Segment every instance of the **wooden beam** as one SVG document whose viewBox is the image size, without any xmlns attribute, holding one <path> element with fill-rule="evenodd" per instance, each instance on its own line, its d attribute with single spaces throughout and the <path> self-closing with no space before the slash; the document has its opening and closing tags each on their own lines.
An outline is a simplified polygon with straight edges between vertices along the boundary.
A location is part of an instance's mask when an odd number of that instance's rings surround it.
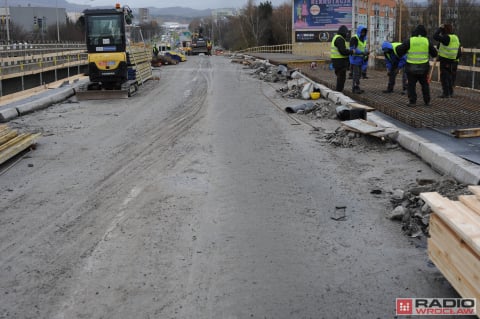
<svg viewBox="0 0 480 319">
<path fill-rule="evenodd" d="M 478 225 L 480 224 L 480 216 L 473 212 L 466 206 L 459 202 L 455 202 L 443 197 L 436 192 L 430 192 L 426 193 L 421 193 L 420 197 L 426 202 L 439 217 L 467 243 L 476 253 L 480 255 L 480 230 Z"/>
<path fill-rule="evenodd" d="M 480 202 L 477 197 L 476 195 L 460 195 L 458 198 L 462 203 L 480 216 Z M 478 226 L 479 226 L 480 229 L 480 223 Z"/>
<path fill-rule="evenodd" d="M 480 128 L 469 128 L 467 129 L 460 129 L 452 130 L 451 133 L 457 138 L 463 138 L 476 137 L 480 137 Z"/>
<path fill-rule="evenodd" d="M 428 254 L 430 258 L 446 278 L 463 298 L 480 298 L 480 275 L 478 271 L 480 268 L 480 260 L 479 255 L 470 248 L 438 215 L 434 213 L 431 215 L 430 224 L 430 237 L 428 240 Z M 477 314 L 480 314 L 480 304 L 477 303 Z"/>
<path fill-rule="evenodd" d="M 36 134 L 29 134 L 24 138 L 7 149 L 0 151 L 0 164 L 4 163 L 5 162 L 14 156 L 26 149 L 32 145 L 36 143 L 36 138 L 40 136 L 42 134 L 38 133 Z"/>
<path fill-rule="evenodd" d="M 16 137 L 18 134 L 16 130 L 12 130 L 5 132 L 5 134 L 0 134 L 0 145 L 2 145 L 7 142 Z"/>
<path fill-rule="evenodd" d="M 480 200 L 480 186 L 475 186 L 472 185 L 468 186 L 469 191 L 476 195 L 479 200 Z"/>
<path fill-rule="evenodd" d="M 361 119 L 355 119 L 357 120 L 342 121 L 341 124 L 345 126 L 348 129 L 365 134 L 375 133 L 377 132 L 381 132 L 385 130 L 385 128 L 376 126 L 373 122 L 371 122 Z"/>
</svg>

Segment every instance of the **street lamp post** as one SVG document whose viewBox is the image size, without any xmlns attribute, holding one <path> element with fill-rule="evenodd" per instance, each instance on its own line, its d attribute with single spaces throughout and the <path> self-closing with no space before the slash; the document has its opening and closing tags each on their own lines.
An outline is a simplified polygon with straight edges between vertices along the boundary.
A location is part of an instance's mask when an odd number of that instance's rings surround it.
<svg viewBox="0 0 480 319">
<path fill-rule="evenodd" d="M 7 44 L 11 43 L 10 42 L 10 38 L 9 23 L 10 18 L 8 6 L 8 2 L 9 1 L 5 0 L 5 8 L 6 24 L 7 40 Z"/>
<path fill-rule="evenodd" d="M 56 20 L 57 36 L 57 42 L 60 42 L 60 38 L 59 25 L 58 8 L 58 0 L 56 0 Z"/>
</svg>

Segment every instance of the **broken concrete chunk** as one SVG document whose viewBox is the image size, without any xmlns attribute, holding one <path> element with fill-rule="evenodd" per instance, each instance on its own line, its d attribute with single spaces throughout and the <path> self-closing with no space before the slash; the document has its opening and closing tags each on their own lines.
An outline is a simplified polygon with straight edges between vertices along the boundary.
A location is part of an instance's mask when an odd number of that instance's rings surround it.
<svg viewBox="0 0 480 319">
<path fill-rule="evenodd" d="M 402 200 L 404 198 L 405 194 L 406 193 L 402 190 L 400 189 L 396 189 L 393 191 L 392 198 L 395 200 Z"/>
<path fill-rule="evenodd" d="M 394 210 L 388 213 L 386 217 L 392 220 L 402 220 L 404 216 L 407 212 L 406 208 L 402 206 L 397 206 Z"/>
</svg>

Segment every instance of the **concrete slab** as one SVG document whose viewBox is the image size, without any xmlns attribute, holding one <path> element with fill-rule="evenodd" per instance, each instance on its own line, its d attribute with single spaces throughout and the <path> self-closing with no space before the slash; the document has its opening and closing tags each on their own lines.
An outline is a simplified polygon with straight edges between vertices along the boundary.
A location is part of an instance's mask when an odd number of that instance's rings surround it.
<svg viewBox="0 0 480 319">
<path fill-rule="evenodd" d="M 13 107 L 9 108 L 8 108 L 0 110 L 0 122 L 7 122 L 19 116 L 17 109 Z"/>
</svg>

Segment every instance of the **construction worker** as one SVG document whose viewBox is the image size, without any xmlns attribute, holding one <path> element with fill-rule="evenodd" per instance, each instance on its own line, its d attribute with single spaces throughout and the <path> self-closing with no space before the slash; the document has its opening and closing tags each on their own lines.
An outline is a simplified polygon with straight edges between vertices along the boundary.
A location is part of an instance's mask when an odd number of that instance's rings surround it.
<svg viewBox="0 0 480 319">
<path fill-rule="evenodd" d="M 402 70 L 402 95 L 404 95 L 407 88 L 407 76 L 404 68 L 406 64 L 406 55 L 398 56 L 396 48 L 402 43 L 398 42 L 391 43 L 385 40 L 382 45 L 382 50 L 384 54 L 387 71 L 388 78 L 388 82 L 387 89 L 382 92 L 385 93 L 391 93 L 393 92 L 397 74 Z"/>
<path fill-rule="evenodd" d="M 349 67 L 349 56 L 355 51 L 347 49 L 346 44 L 346 40 L 348 31 L 347 26 L 343 25 L 339 27 L 336 35 L 332 38 L 331 47 L 331 52 L 330 56 L 335 73 L 337 78 L 335 90 L 339 92 L 343 91 L 346 79 L 346 74 Z"/>
<path fill-rule="evenodd" d="M 350 43 L 350 49 L 354 50 L 354 54 L 350 56 L 350 63 L 353 67 L 352 92 L 358 94 L 362 93 L 365 91 L 360 89 L 360 80 L 362 73 L 362 65 L 364 64 L 365 58 L 369 54 L 367 48 L 367 28 L 361 24 L 357 29 L 357 33 L 351 38 Z"/>
<path fill-rule="evenodd" d="M 153 55 L 156 56 L 159 54 L 159 50 L 156 43 L 155 43 L 153 47 Z"/>
<path fill-rule="evenodd" d="M 445 24 L 440 26 L 434 34 L 433 39 L 439 41 L 439 52 L 438 52 L 440 64 L 440 78 L 443 92 L 440 98 L 446 98 L 453 97 L 453 90 L 455 83 L 456 74 L 458 66 L 458 62 L 461 55 L 461 48 L 459 39 L 457 35 L 453 34 L 453 28 L 451 24 Z"/>
<path fill-rule="evenodd" d="M 434 46 L 427 37 L 427 31 L 423 25 L 418 25 L 413 32 L 411 37 L 396 48 L 398 57 L 407 54 L 406 67 L 408 86 L 408 95 L 409 101 L 408 106 L 415 107 L 417 98 L 416 89 L 416 83 L 419 82 L 422 88 L 423 99 L 425 106 L 430 106 L 431 97 L 428 77 L 430 68 L 429 63 L 429 56 L 436 57 L 438 53 Z"/>
<path fill-rule="evenodd" d="M 211 56 L 213 54 L 211 53 L 212 47 L 212 42 L 209 40 L 207 40 L 207 55 Z"/>
</svg>

